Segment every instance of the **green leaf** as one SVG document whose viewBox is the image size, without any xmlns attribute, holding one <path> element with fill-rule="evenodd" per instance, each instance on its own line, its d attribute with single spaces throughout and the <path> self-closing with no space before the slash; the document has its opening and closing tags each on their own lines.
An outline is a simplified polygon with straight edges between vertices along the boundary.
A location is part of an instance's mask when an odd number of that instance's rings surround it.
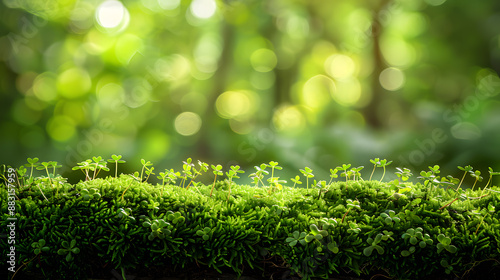
<svg viewBox="0 0 500 280">
<path fill-rule="evenodd" d="M 446 245 L 450 245 L 451 243 L 451 239 L 448 237 L 443 236 L 445 235 L 440 234 L 438 237 L 439 242 L 446 246 Z"/>
<path fill-rule="evenodd" d="M 401 254 L 403 257 L 407 257 L 411 255 L 411 253 L 409 251 L 405 250 L 404 249 L 401 253 Z"/>
<path fill-rule="evenodd" d="M 451 246 L 447 246 L 446 249 L 448 251 L 453 254 L 457 252 L 457 248 L 453 245 L 449 245 Z"/>
<path fill-rule="evenodd" d="M 363 250 L 363 254 L 368 257 L 372 254 L 373 250 L 373 248 L 374 247 L 370 246 L 368 247 Z"/>
<path fill-rule="evenodd" d="M 294 247 L 297 243 L 299 241 L 295 240 L 291 240 L 293 241 L 289 242 L 289 246 Z"/>
<path fill-rule="evenodd" d="M 380 246 L 375 246 L 375 248 L 380 255 L 384 254 L 384 249 Z"/>
<path fill-rule="evenodd" d="M 312 233 L 315 235 L 319 234 L 319 230 L 317 226 L 315 224 L 311 224 L 309 227 Z"/>
<path fill-rule="evenodd" d="M 288 243 L 294 241 L 295 241 L 298 239 L 293 237 L 289 237 L 284 240 Z"/>
<path fill-rule="evenodd" d="M 417 238 L 415 236 L 411 236 L 413 237 L 410 237 L 410 242 L 412 245 L 416 245 L 418 242 Z"/>
<path fill-rule="evenodd" d="M 308 243 L 314 240 L 315 238 L 315 236 L 310 234 L 305 237 L 305 241 Z"/>
<path fill-rule="evenodd" d="M 335 254 L 337 254 L 339 251 L 339 249 L 336 243 L 337 242 L 332 242 L 334 243 L 329 243 L 327 246 L 327 248 Z"/>
</svg>

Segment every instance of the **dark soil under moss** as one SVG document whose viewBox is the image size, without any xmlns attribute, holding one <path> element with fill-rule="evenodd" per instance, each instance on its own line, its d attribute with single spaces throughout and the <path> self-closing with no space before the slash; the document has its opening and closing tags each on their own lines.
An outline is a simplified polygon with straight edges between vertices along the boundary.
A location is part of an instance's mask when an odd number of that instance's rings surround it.
<svg viewBox="0 0 500 280">
<path fill-rule="evenodd" d="M 126 280 L 300 280 L 301 278 L 286 268 L 280 267 L 270 259 L 264 271 L 260 270 L 244 270 L 242 275 L 238 277 L 230 268 L 223 269 L 221 273 L 213 269 L 210 269 L 203 266 L 194 265 L 180 269 L 175 269 L 172 267 L 156 267 L 132 269 L 126 270 Z M 495 264 L 494 261 L 488 261 L 480 264 L 471 271 L 463 275 L 454 275 L 438 274 L 426 277 L 426 280 L 496 280 L 500 279 L 500 264 Z M 394 279 L 389 277 L 387 273 L 382 271 L 375 271 L 368 275 L 363 275 L 359 276 L 353 273 L 344 273 L 336 275 L 331 275 L 327 280 L 371 280 Z M 123 280 L 121 276 L 121 272 L 113 269 L 111 270 L 105 267 L 102 267 L 93 272 L 93 276 L 87 280 Z M 14 280 L 28 280 L 46 279 L 42 277 L 31 275 L 17 275 Z"/>
</svg>

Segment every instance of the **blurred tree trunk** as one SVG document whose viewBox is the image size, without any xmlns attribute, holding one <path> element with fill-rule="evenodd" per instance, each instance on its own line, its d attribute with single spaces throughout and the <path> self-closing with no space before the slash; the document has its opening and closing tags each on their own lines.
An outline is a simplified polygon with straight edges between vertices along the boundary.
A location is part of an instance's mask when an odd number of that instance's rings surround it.
<svg viewBox="0 0 500 280">
<path fill-rule="evenodd" d="M 385 91 L 380 84 L 379 79 L 380 73 L 387 67 L 382 55 L 380 47 L 380 37 L 384 29 L 380 19 L 381 13 L 390 1 L 388 0 L 382 0 L 378 5 L 374 5 L 373 10 L 374 11 L 371 29 L 372 41 L 372 53 L 374 65 L 374 69 L 372 75 L 371 87 L 372 91 L 372 100 L 362 111 L 367 123 L 374 128 L 381 128 L 384 126 L 384 122 L 380 118 L 380 114 L 378 113 L 379 107 L 383 100 Z"/>
<path fill-rule="evenodd" d="M 210 129 L 214 127 L 219 120 L 215 111 L 215 103 L 219 95 L 223 93 L 226 89 L 226 85 L 228 70 L 231 66 L 233 45 L 233 39 L 235 32 L 233 27 L 225 21 L 221 21 L 221 35 L 223 42 L 221 55 L 218 62 L 218 67 L 214 75 L 211 80 L 213 81 L 213 86 L 208 94 L 207 99 L 208 105 L 206 109 L 205 115 L 203 118 L 204 122 L 200 130 L 200 137 L 197 144 L 197 152 L 200 157 L 213 159 L 216 155 L 211 154 L 210 140 L 214 138 L 210 136 Z"/>
</svg>

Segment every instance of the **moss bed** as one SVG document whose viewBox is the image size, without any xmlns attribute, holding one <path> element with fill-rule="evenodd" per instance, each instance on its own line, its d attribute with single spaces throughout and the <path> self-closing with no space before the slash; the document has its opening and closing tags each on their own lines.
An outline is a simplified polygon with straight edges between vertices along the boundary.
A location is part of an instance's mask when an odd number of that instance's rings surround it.
<svg viewBox="0 0 500 280">
<path fill-rule="evenodd" d="M 500 188 L 492 187 L 475 190 L 463 190 L 454 182 L 443 184 L 446 180 L 435 177 L 436 181 L 424 180 L 420 183 L 367 181 L 354 177 L 328 184 L 319 182 L 300 188 L 275 183 L 272 188 L 240 185 L 228 180 L 217 181 L 213 184 L 153 185 L 136 176 L 122 175 L 117 177 L 94 178 L 75 184 L 69 184 L 59 177 L 46 177 L 15 185 L 6 178 L 1 190 L 2 200 L 16 203 L 2 203 L 2 229 L 7 228 L 10 219 L 15 218 L 15 279 L 109 279 L 113 273 L 138 279 L 228 279 L 222 277 L 246 277 L 256 279 L 498 279 L 500 263 L 500 215 L 496 209 L 500 200 Z M 7 242 L 1 242 L 3 253 L 12 250 Z"/>
</svg>

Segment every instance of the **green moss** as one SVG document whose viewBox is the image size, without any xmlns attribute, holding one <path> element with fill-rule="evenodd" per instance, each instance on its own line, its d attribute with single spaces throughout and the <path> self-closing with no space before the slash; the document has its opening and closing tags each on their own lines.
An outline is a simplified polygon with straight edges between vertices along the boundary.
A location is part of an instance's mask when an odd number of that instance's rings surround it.
<svg viewBox="0 0 500 280">
<path fill-rule="evenodd" d="M 496 259 L 500 250 L 500 214 L 491 210 L 500 200 L 500 188 L 490 187 L 484 197 L 483 190 L 464 190 L 458 198 L 455 189 L 436 186 L 430 189 L 428 183 L 420 184 L 354 180 L 335 182 L 321 187 L 297 188 L 275 184 L 273 188 L 242 185 L 226 180 L 220 180 L 212 184 L 192 183 L 189 189 L 170 184 L 151 184 L 131 175 L 122 175 L 118 177 L 97 178 L 72 185 L 61 181 L 60 189 L 54 189 L 54 180 L 34 179 L 32 188 L 20 187 L 17 195 L 15 216 L 18 220 L 16 247 L 21 262 L 26 262 L 20 273 L 45 275 L 54 278 L 64 275 L 89 276 L 93 269 L 104 262 L 117 269 L 157 265 L 174 265 L 182 267 L 196 263 L 205 265 L 219 271 L 227 267 L 240 274 L 245 266 L 264 269 L 263 262 L 270 257 L 281 259 L 293 272 L 305 278 L 326 277 L 340 271 L 352 271 L 359 274 L 367 274 L 376 269 L 383 269 L 389 276 L 404 279 L 417 279 L 436 273 L 451 273 L 461 275 L 482 261 Z M 419 228 L 426 234 L 426 246 L 416 246 L 404 237 L 408 230 Z M 76 242 L 77 248 L 66 261 L 67 254 L 56 254 L 59 249 L 68 247 L 69 242 Z M 42 239 L 50 250 L 38 251 L 30 245 Z M 8 208 L 2 203 L 2 226 L 7 226 Z M 8 195 L 6 189 L 1 189 L 2 198 Z M 6 244 L 2 242 L 1 249 L 7 249 Z"/>
</svg>

